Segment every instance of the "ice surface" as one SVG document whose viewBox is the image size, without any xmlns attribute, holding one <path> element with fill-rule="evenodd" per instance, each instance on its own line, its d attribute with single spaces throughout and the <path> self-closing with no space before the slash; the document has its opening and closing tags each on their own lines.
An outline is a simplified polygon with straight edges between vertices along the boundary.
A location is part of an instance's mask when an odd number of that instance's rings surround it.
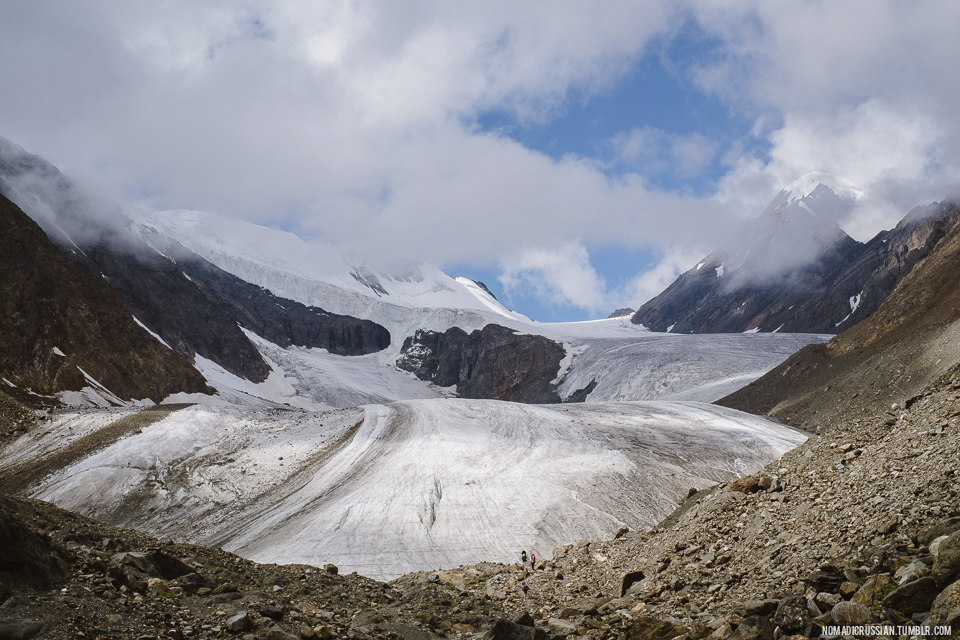
<svg viewBox="0 0 960 640">
<path fill-rule="evenodd" d="M 587 397 L 587 402 L 684 399 L 711 402 L 731 393 L 755 379 L 807 344 L 826 341 L 829 337 L 806 334 L 679 334 L 645 332 L 632 336 L 572 340 L 573 348 L 580 350 L 559 388 L 562 399 L 597 380 L 597 388 Z"/>
<path fill-rule="evenodd" d="M 259 410 L 235 406 L 199 406 L 179 411 L 48 478 L 34 496 L 109 522 L 224 548 L 261 562 L 333 564 L 376 578 L 391 578 L 408 571 L 452 566 L 484 560 L 511 562 L 522 547 L 547 559 L 554 546 L 585 538 L 608 538 L 623 524 L 635 529 L 651 526 L 670 512 L 690 487 L 701 488 L 755 471 L 806 439 L 801 433 L 754 416 L 700 403 L 657 402 L 535 406 L 483 400 L 433 399 L 321 412 Z"/>
</svg>

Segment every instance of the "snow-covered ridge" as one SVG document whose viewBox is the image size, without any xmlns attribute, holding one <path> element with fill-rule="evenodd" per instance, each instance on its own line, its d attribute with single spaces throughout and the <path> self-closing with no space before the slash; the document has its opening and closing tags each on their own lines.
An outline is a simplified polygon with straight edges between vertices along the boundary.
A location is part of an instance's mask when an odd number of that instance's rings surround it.
<svg viewBox="0 0 960 640">
<path fill-rule="evenodd" d="M 811 195 L 821 183 L 829 188 L 842 198 L 856 201 L 864 197 L 863 191 L 852 182 L 844 178 L 825 172 L 811 172 L 802 176 L 785 187 L 779 194 L 785 196 L 785 202 L 791 202 L 798 201 Z"/>
</svg>

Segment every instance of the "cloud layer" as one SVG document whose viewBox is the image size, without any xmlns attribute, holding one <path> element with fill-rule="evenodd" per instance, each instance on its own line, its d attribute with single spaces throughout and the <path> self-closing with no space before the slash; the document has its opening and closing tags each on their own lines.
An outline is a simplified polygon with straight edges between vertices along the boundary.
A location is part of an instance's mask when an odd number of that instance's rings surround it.
<svg viewBox="0 0 960 640">
<path fill-rule="evenodd" d="M 63 3 L 40 0 L 8 6 L 0 26 L 0 56 L 21 63 L 0 68 L 4 100 L 0 133 L 51 160 L 68 173 L 94 180 L 116 193 L 161 207 L 199 208 L 279 226 L 335 243 L 363 260 L 382 264 L 424 259 L 441 264 L 501 264 L 507 288 L 531 290 L 598 315 L 622 303 L 635 306 L 683 266 L 677 256 L 714 248 L 737 219 L 757 214 L 781 187 L 807 171 L 829 171 L 855 181 L 869 196 L 844 226 L 858 238 L 868 237 L 920 202 L 941 197 L 958 183 L 960 115 L 954 108 L 960 92 L 951 72 L 960 44 L 950 31 L 960 9 L 947 3 L 904 4 L 895 2 L 797 3 L 787 9 L 749 1 L 695 3 L 615 1 L 598 8 L 578 2 L 475 3 L 335 1 L 321 2 L 143 2 L 112 0 Z M 668 132 L 638 123 L 607 142 L 627 169 L 614 171 L 601 157 L 550 157 L 476 125 L 478 115 L 495 108 L 525 123 L 561 118 L 572 93 L 590 97 L 624 79 L 642 57 L 692 25 L 710 45 L 704 53 L 676 67 L 683 80 L 757 122 L 751 135 L 770 151 L 759 158 L 743 151 L 750 141 L 715 140 L 699 132 Z M 647 247 L 664 257 L 659 267 L 636 278 L 636 287 L 609 286 L 591 264 L 590 253 L 608 247 Z M 651 189 L 649 176 L 668 170 L 693 180 L 719 157 L 727 172 L 707 197 Z"/>
</svg>

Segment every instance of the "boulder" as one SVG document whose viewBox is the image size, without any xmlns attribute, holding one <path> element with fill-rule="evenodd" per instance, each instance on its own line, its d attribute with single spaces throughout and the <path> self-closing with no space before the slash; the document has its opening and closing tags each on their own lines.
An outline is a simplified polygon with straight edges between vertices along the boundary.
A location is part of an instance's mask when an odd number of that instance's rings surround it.
<svg viewBox="0 0 960 640">
<path fill-rule="evenodd" d="M 777 609 L 781 601 L 777 599 L 764 599 L 762 600 L 748 600 L 745 606 L 745 614 L 747 617 L 757 615 L 768 615 L 774 613 Z"/>
<path fill-rule="evenodd" d="M 527 627 L 536 627 L 535 622 L 531 614 L 527 611 L 523 611 L 510 619 L 511 623 Z"/>
<path fill-rule="evenodd" d="M 930 607 L 940 591 L 935 580 L 928 576 L 902 585 L 883 599 L 883 605 L 906 615 L 930 611 Z"/>
<path fill-rule="evenodd" d="M 870 607 L 875 605 L 882 601 L 885 596 L 893 589 L 893 584 L 889 577 L 885 575 L 873 575 L 868 578 L 860 589 L 850 598 L 850 602 Z"/>
<path fill-rule="evenodd" d="M 173 557 L 158 550 L 152 550 L 145 552 L 126 552 L 115 554 L 111 560 L 118 565 L 131 567 L 148 576 L 165 580 L 174 580 L 195 571 L 178 559 Z"/>
<path fill-rule="evenodd" d="M 866 607 L 862 605 L 846 601 L 836 604 L 830 612 L 836 624 L 843 626 L 862 625 L 869 623 L 872 618 L 870 610 Z"/>
<path fill-rule="evenodd" d="M 959 628 L 956 620 L 960 611 L 960 579 L 945 588 L 935 599 L 932 604 L 930 611 L 931 616 L 930 621 L 932 625 L 942 625 L 951 624 L 948 620 L 955 619 L 953 623 L 955 630 Z"/>
<path fill-rule="evenodd" d="M 760 487 L 758 482 L 753 476 L 745 476 L 736 480 L 730 485 L 730 489 L 743 493 L 755 493 L 759 491 Z"/>
<path fill-rule="evenodd" d="M 0 620 L 0 638 L 7 640 L 28 640 L 36 636 L 44 628 L 44 623 L 39 621 L 13 618 Z"/>
<path fill-rule="evenodd" d="M 849 581 L 845 581 L 840 584 L 838 591 L 839 595 L 846 600 L 848 600 L 859 591 L 859 586 L 857 583 Z"/>
<path fill-rule="evenodd" d="M 811 620 L 811 616 L 808 607 L 807 598 L 803 595 L 793 595 L 782 598 L 773 616 L 772 620 L 775 625 L 787 632 L 800 632 L 808 626 Z"/>
<path fill-rule="evenodd" d="M 212 590 L 214 586 L 213 582 L 201 575 L 196 573 L 190 573 L 173 580 L 169 583 L 171 587 L 181 587 L 185 593 L 194 594 L 204 588 Z"/>
<path fill-rule="evenodd" d="M 548 628 L 551 634 L 562 637 L 576 633 L 577 627 L 568 621 L 556 618 L 548 618 Z"/>
<path fill-rule="evenodd" d="M 277 621 L 282 621 L 284 614 L 284 608 L 274 604 L 268 604 L 261 608 L 259 612 L 261 616 Z"/>
<path fill-rule="evenodd" d="M 955 532 L 946 539 L 940 542 L 937 556 L 931 572 L 931 575 L 941 587 L 945 587 L 960 578 L 960 532 Z"/>
<path fill-rule="evenodd" d="M 805 577 L 804 582 L 820 592 L 836 593 L 841 585 L 844 581 L 844 576 L 840 569 L 834 565 L 830 564 L 825 564 Z"/>
<path fill-rule="evenodd" d="M 936 524 L 924 530 L 917 535 L 918 542 L 923 545 L 928 545 L 934 540 L 939 537 L 952 534 L 960 530 L 960 517 L 952 517 Z"/>
<path fill-rule="evenodd" d="M 226 630 L 232 633 L 239 633 L 250 629 L 252 625 L 252 621 L 247 611 L 243 610 L 238 612 L 227 619 L 225 625 Z"/>
<path fill-rule="evenodd" d="M 645 575 L 642 571 L 632 571 L 624 574 L 621 580 L 620 598 L 626 595 L 631 586 L 644 579 Z"/>
<path fill-rule="evenodd" d="M 689 630 L 683 626 L 648 616 L 643 616 L 638 618 L 626 628 L 623 636 L 625 640 L 671 640 L 678 636 L 685 635 Z"/>
<path fill-rule="evenodd" d="M 751 616 L 743 619 L 731 638 L 739 636 L 739 640 L 773 640 L 775 628 L 773 624 L 768 616 Z"/>
</svg>

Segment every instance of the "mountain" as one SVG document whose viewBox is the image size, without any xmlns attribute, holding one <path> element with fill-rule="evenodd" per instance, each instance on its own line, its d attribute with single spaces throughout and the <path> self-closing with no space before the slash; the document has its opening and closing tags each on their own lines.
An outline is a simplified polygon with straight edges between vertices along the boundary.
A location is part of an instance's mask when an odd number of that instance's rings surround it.
<svg viewBox="0 0 960 640">
<path fill-rule="evenodd" d="M 875 311 L 903 277 L 918 263 L 949 230 L 951 207 L 935 204 L 914 209 L 892 230 L 882 232 L 866 243 L 853 240 L 836 223 L 859 199 L 859 191 L 850 184 L 828 174 L 808 174 L 782 191 L 749 228 L 738 245 L 712 253 L 676 280 L 666 290 L 640 307 L 631 320 L 654 331 L 689 333 L 763 331 L 778 332 L 836 333 L 861 321 Z"/>
<path fill-rule="evenodd" d="M 895 423 L 898 411 L 912 404 L 923 391 L 960 361 L 957 338 L 960 327 L 960 224 L 960 207 L 955 200 L 938 205 L 936 213 L 949 231 L 897 286 L 872 316 L 838 335 L 826 344 L 805 347 L 761 378 L 719 401 L 722 405 L 773 416 L 795 425 L 814 425 L 824 414 L 851 419 L 875 419 Z"/>
<path fill-rule="evenodd" d="M 15 201 L 37 221 L 51 239 L 114 289 L 137 322 L 155 335 L 161 344 L 194 363 L 198 355 L 236 376 L 257 383 L 266 381 L 273 370 L 247 335 L 245 329 L 279 345 L 322 349 L 341 355 L 364 355 L 385 349 L 390 343 L 389 331 L 376 323 L 331 312 L 280 297 L 225 272 L 176 242 L 137 226 L 120 205 L 91 197 L 47 161 L 0 138 L 0 191 Z"/>
<path fill-rule="evenodd" d="M 4 327 L 0 334 L 0 372 L 7 391 L 58 397 L 65 400 L 84 398 L 105 406 L 133 400 L 159 402 L 171 394 L 211 392 L 204 379 L 187 361 L 162 345 L 135 321 L 116 294 L 103 280 L 90 273 L 87 268 L 49 240 L 43 230 L 6 197 L 0 194 L 0 226 L 5 230 L 0 237 L 0 279 L 4 284 L 4 294 L 0 299 L 0 318 Z"/>
</svg>

